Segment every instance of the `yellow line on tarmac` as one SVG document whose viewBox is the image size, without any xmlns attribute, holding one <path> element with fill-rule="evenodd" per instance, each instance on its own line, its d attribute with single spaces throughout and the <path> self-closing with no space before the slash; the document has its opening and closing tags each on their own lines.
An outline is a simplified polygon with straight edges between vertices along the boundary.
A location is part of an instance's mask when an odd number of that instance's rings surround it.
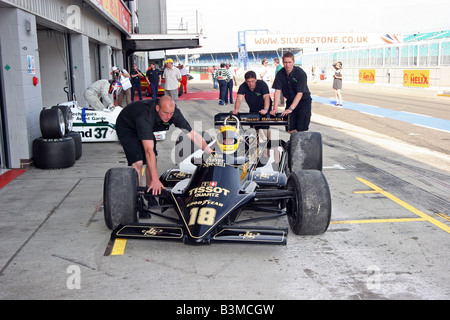
<svg viewBox="0 0 450 320">
<path fill-rule="evenodd" d="M 450 234 L 450 226 L 447 225 L 435 219 L 414 207 L 384 190 L 372 183 L 362 178 L 356 178 L 356 179 L 374 190 L 369 192 L 373 193 L 374 191 L 379 193 L 417 215 L 424 220 L 429 222 Z M 357 191 L 354 193 L 363 193 L 366 191 Z"/>
<path fill-rule="evenodd" d="M 124 253 L 127 240 L 122 238 L 116 238 L 114 244 L 113 248 L 111 252 L 111 255 L 123 255 Z"/>
</svg>

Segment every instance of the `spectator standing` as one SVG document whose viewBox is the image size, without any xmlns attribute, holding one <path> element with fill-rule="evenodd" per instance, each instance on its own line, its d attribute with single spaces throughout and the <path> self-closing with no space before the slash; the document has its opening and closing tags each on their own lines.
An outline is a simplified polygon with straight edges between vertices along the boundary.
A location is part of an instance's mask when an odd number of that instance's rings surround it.
<svg viewBox="0 0 450 320">
<path fill-rule="evenodd" d="M 133 65 L 132 69 L 130 73 L 131 77 L 131 86 L 132 84 L 131 91 L 131 101 L 134 102 L 134 98 L 136 89 L 137 89 L 139 98 L 139 100 L 142 100 L 142 92 L 141 82 L 142 72 L 138 69 L 136 64 L 133 64 Z"/>
<path fill-rule="evenodd" d="M 260 79 L 264 81 L 265 81 L 269 88 L 271 88 L 271 82 L 272 78 L 270 74 L 270 71 L 268 67 L 268 61 L 265 57 L 262 61 L 262 67 L 260 71 Z"/>
<path fill-rule="evenodd" d="M 342 92 L 341 94 L 342 86 L 342 81 L 343 77 L 342 70 L 342 63 L 340 62 L 336 62 L 338 63 L 333 63 L 333 67 L 335 68 L 335 73 L 333 76 L 333 86 L 332 86 L 335 91 L 336 102 L 336 106 L 342 106 Z"/>
<path fill-rule="evenodd" d="M 162 76 L 165 80 L 165 95 L 171 96 L 175 103 L 178 101 L 178 95 L 179 83 L 181 80 L 181 75 L 179 69 L 173 66 L 173 60 L 170 58 L 166 60 L 167 67 L 164 70 L 163 76 Z"/>
<path fill-rule="evenodd" d="M 150 85 L 150 89 L 151 95 L 153 100 L 156 100 L 159 87 L 161 84 L 161 76 L 160 72 L 156 67 L 155 62 L 151 62 L 149 68 L 146 73 L 146 78 Z"/>
<path fill-rule="evenodd" d="M 181 76 L 181 83 L 182 89 L 184 93 L 187 93 L 187 77 L 188 71 L 183 65 L 179 65 L 179 68 Z"/>
<path fill-rule="evenodd" d="M 227 89 L 225 97 L 225 104 L 229 103 L 228 102 L 228 95 L 229 93 L 229 98 L 230 104 L 233 104 L 233 86 L 235 85 L 237 86 L 236 78 L 234 70 L 230 68 L 230 63 L 226 63 L 226 69 L 230 72 L 231 78 L 227 83 Z"/>
<path fill-rule="evenodd" d="M 217 90 L 218 86 L 217 73 L 217 68 L 214 66 L 211 72 L 211 74 L 213 82 L 213 89 L 216 90 Z"/>
<path fill-rule="evenodd" d="M 231 75 L 229 71 L 225 67 L 225 63 L 221 63 L 220 67 L 217 71 L 217 77 L 219 85 L 220 94 L 219 97 L 219 105 L 225 105 L 226 98 L 227 94 L 227 84 L 229 80 L 230 82 L 231 76 Z"/>
<path fill-rule="evenodd" d="M 112 69 L 114 78 L 120 82 L 122 86 L 122 89 L 117 99 L 117 104 L 123 108 L 127 106 L 127 105 L 131 103 L 131 87 L 130 76 L 126 69 L 119 69 L 118 67 L 114 66 Z M 125 97 L 125 103 L 122 102 Z"/>
</svg>

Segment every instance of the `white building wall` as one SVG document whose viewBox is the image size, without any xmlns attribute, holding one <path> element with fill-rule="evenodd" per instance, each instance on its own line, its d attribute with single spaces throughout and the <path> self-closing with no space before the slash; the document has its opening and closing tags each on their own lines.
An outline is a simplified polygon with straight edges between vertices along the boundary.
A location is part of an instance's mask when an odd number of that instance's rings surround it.
<svg viewBox="0 0 450 320">
<path fill-rule="evenodd" d="M 0 13 L 0 28 L 2 32 L 0 36 L 2 61 L 4 66 L 10 66 L 4 70 L 2 81 L 4 85 L 4 100 L 6 107 L 6 114 L 2 115 L 6 118 L 8 144 L 12 147 L 9 154 L 12 168 L 26 167 L 29 163 L 31 156 L 31 146 L 34 139 L 40 136 L 39 114 L 42 107 L 41 84 L 33 86 L 33 77 L 40 78 L 39 60 L 35 18 L 32 14 L 13 8 L 1 8 Z M 33 56 L 35 60 L 35 74 L 28 74 L 27 55 Z"/>
</svg>

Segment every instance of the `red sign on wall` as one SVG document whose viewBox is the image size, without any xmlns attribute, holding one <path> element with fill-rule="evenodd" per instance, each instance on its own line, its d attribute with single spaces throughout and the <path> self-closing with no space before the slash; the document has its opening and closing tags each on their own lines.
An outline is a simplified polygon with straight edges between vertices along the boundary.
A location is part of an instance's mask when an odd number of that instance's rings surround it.
<svg viewBox="0 0 450 320">
<path fill-rule="evenodd" d="M 128 10 L 120 0 L 94 0 L 119 23 L 129 32 L 131 32 L 130 20 L 131 16 Z"/>
</svg>

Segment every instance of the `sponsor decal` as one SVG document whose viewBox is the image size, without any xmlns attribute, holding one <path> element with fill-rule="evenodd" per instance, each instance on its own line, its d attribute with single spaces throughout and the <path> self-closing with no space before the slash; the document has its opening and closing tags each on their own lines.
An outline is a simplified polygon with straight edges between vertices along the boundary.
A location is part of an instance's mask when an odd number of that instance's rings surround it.
<svg viewBox="0 0 450 320">
<path fill-rule="evenodd" d="M 189 194 L 190 196 L 199 197 L 218 197 L 222 194 L 226 196 L 231 192 L 227 189 L 223 188 L 217 186 L 217 182 L 203 182 L 201 186 L 189 190 Z M 212 183 L 213 185 L 210 184 Z"/>
</svg>

